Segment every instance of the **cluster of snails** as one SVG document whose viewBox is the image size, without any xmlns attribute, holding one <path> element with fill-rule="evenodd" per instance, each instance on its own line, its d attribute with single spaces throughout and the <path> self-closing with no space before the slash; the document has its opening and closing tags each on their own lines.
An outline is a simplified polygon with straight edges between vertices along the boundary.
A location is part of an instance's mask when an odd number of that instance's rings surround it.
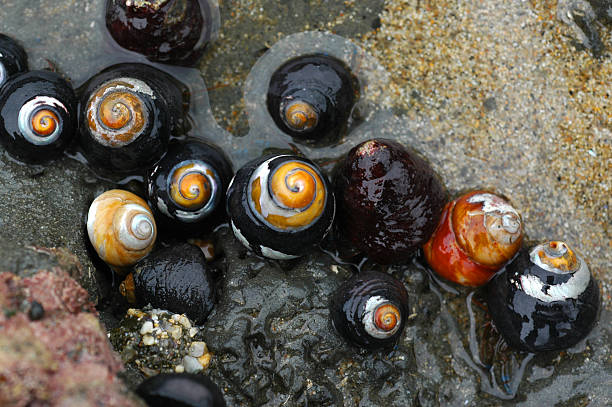
<svg viewBox="0 0 612 407">
<path fill-rule="evenodd" d="M 523 250 L 523 224 L 519 214 L 506 199 L 487 191 L 473 191 L 447 203 L 446 190 L 429 164 L 419 154 L 392 140 L 372 139 L 355 146 L 335 169 L 332 184 L 315 162 L 298 155 L 279 154 L 263 156 L 244 165 L 234 174 L 230 161 L 218 147 L 198 139 L 176 138 L 185 132 L 188 93 L 184 85 L 162 71 L 143 64 L 119 64 L 106 69 L 88 80 L 78 91 L 80 102 L 71 86 L 58 74 L 42 71 L 28 72 L 25 52 L 9 38 L 0 35 L 0 140 L 9 154 L 24 162 L 41 163 L 57 157 L 78 132 L 78 144 L 89 162 L 110 172 L 129 174 L 145 170 L 146 200 L 126 190 L 105 191 L 92 202 L 87 217 L 87 234 L 98 256 L 125 279 L 119 288 L 128 301 L 184 313 L 203 324 L 215 304 L 214 271 L 198 248 L 190 245 L 153 251 L 158 233 L 200 236 L 228 219 L 236 239 L 255 254 L 280 261 L 303 256 L 334 230 L 339 237 L 380 264 L 403 262 L 422 250 L 430 269 L 447 280 L 469 286 L 485 286 L 489 309 L 496 326 L 509 345 L 521 350 L 539 351 L 569 348 L 587 335 L 594 325 L 599 307 L 599 292 L 584 260 L 565 243 L 554 241 Z M 336 142 L 345 135 L 359 92 L 358 80 L 340 59 L 317 52 L 293 58 L 279 67 L 270 80 L 266 109 L 280 130 L 296 141 L 315 146 Z M 107 26 L 115 41 L 135 51 L 132 44 L 148 44 L 139 51 L 152 60 L 185 64 L 198 58 L 212 34 L 208 28 L 216 13 L 207 1 L 177 2 L 165 0 L 142 2 L 110 0 L 107 9 Z M 344 282 L 330 299 L 331 323 L 342 336 L 355 345 L 373 349 L 393 346 L 400 338 L 408 318 L 408 295 L 402 282 L 385 273 L 364 271 Z M 157 20 L 168 21 L 169 16 L 182 16 L 183 31 L 170 24 L 166 33 L 154 29 Z M 162 379 L 190 382 L 197 379 L 186 376 Z M 164 386 L 156 382 L 151 388 L 159 390 Z"/>
</svg>

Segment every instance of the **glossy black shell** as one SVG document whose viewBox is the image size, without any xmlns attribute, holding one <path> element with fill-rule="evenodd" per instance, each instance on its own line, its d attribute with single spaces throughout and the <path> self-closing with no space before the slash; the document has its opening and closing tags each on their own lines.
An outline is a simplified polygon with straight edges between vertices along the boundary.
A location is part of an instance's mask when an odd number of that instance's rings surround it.
<svg viewBox="0 0 612 407">
<path fill-rule="evenodd" d="M 270 248 L 285 255 L 298 257 L 304 255 L 323 239 L 331 227 L 335 214 L 335 199 L 330 185 L 324 174 L 318 171 L 327 192 L 327 200 L 321 216 L 307 228 L 295 231 L 280 231 L 270 227 L 257 218 L 249 204 L 248 188 L 250 179 L 254 171 L 264 162 L 274 157 L 274 155 L 267 155 L 248 163 L 238 170 L 227 192 L 227 211 L 233 225 L 249 243 L 249 248 L 258 255 L 263 256 L 261 247 Z M 271 171 L 288 161 L 297 160 L 318 168 L 312 161 L 302 157 L 287 155 L 282 155 L 269 162 L 268 166 Z"/>
<path fill-rule="evenodd" d="M 167 149 L 170 134 L 178 135 L 182 133 L 185 122 L 185 114 L 189 101 L 189 93 L 187 87 L 168 74 L 149 65 L 125 63 L 112 66 L 105 69 L 93 77 L 79 89 L 80 99 L 80 145 L 87 159 L 93 166 L 115 172 L 132 172 L 149 167 L 159 161 Z M 153 97 L 144 97 L 144 104 L 152 116 L 142 134 L 129 144 L 119 147 L 106 146 L 97 141 L 93 135 L 88 124 L 86 107 L 90 97 L 103 85 L 109 81 L 120 78 L 133 78 L 147 84 L 153 91 Z"/>
<path fill-rule="evenodd" d="M 267 98 L 267 108 L 277 126 L 284 132 L 298 141 L 307 143 L 322 144 L 330 143 L 339 139 L 346 131 L 349 118 L 359 95 L 359 85 L 357 79 L 343 62 L 331 56 L 319 54 L 296 57 L 283 65 L 271 76 Z M 290 101 L 301 100 L 308 102 L 318 113 L 318 123 L 310 129 L 299 131 L 291 128 L 283 120 L 281 111 Z"/>
<path fill-rule="evenodd" d="M 394 346 L 402 335 L 409 312 L 408 303 L 408 294 L 402 282 L 385 273 L 373 271 L 359 273 L 346 281 L 334 292 L 329 305 L 332 323 L 334 327 L 341 336 L 354 345 L 365 348 L 372 349 L 386 348 Z M 401 319 L 399 329 L 390 337 L 383 339 L 374 337 L 367 333 L 362 320 L 367 302 L 373 296 L 383 296 L 400 311 Z"/>
<path fill-rule="evenodd" d="M 147 199 L 154 212 L 156 220 L 160 227 L 182 235 L 195 235 L 204 233 L 226 220 L 226 214 L 224 201 L 229 184 L 233 175 L 232 167 L 227 157 L 219 148 L 209 143 L 195 139 L 175 140 L 170 142 L 167 154 L 147 175 L 146 181 L 147 187 Z M 210 210 L 202 213 L 188 220 L 181 212 L 196 213 L 178 205 L 170 196 L 169 185 L 169 179 L 172 175 L 172 171 L 178 164 L 198 161 L 206 164 L 214 170 L 220 182 L 217 186 L 218 192 Z M 160 208 L 160 201 L 164 203 Z"/>
<path fill-rule="evenodd" d="M 546 302 L 528 295 L 520 288 L 519 278 L 524 275 L 534 275 L 546 283 L 548 287 L 564 283 L 569 279 L 570 275 L 557 274 L 543 269 L 530 261 L 529 250 L 522 249 L 516 257 L 490 281 L 486 287 L 486 299 L 491 317 L 498 331 L 509 345 L 515 349 L 530 352 L 538 352 L 560 350 L 571 347 L 587 336 L 594 326 L 597 318 L 600 302 L 597 281 L 591 277 L 587 287 L 577 298 L 567 298 L 562 301 Z"/>
<path fill-rule="evenodd" d="M 206 376 L 200 374 L 178 373 L 163 373 L 147 379 L 140 384 L 135 392 L 146 402 L 149 407 L 226 407 L 223 395 L 217 385 Z"/>
<path fill-rule="evenodd" d="M 211 5 L 208 0 L 153 0 L 140 6 L 138 2 L 123 0 L 108 0 L 106 8 L 106 26 L 114 40 L 122 47 L 142 54 L 150 60 L 159 62 L 183 65 L 192 65 L 202 55 L 212 36 L 212 12 Z"/>
<path fill-rule="evenodd" d="M 335 192 L 338 203 L 338 226 L 341 236 L 345 237 L 357 248 L 379 263 L 394 263 L 404 261 L 411 257 L 418 248 L 427 241 L 437 226 L 447 199 L 445 189 L 430 165 L 417 154 L 394 141 L 383 139 L 372 139 L 353 148 L 335 173 L 334 184 Z"/>
<path fill-rule="evenodd" d="M 0 86 L 11 76 L 22 72 L 26 72 L 28 69 L 27 55 L 24 49 L 13 39 L 3 34 L 0 34 Z"/>
<path fill-rule="evenodd" d="M 198 247 L 186 243 L 165 248 L 153 252 L 134 266 L 133 273 L 136 303 L 140 306 L 151 305 L 156 308 L 166 309 L 176 313 L 184 313 L 190 318 L 199 324 L 204 322 L 212 310 L 215 302 L 215 290 L 212 266 L 207 264 L 205 256 Z"/>
<path fill-rule="evenodd" d="M 11 156 L 28 163 L 42 163 L 57 158 L 62 153 L 77 131 L 78 120 L 77 115 L 77 99 L 71 85 L 57 73 L 46 71 L 32 71 L 12 76 L 0 89 L 0 142 Z M 43 144 L 36 144 L 26 136 L 19 123 L 20 112 L 24 106 L 31 105 L 34 112 L 41 108 L 53 111 L 59 120 L 57 134 Z M 60 102 L 65 108 L 58 106 L 55 101 L 50 105 L 43 100 L 46 98 L 53 98 Z M 32 125 L 29 120 L 27 125 Z"/>
</svg>

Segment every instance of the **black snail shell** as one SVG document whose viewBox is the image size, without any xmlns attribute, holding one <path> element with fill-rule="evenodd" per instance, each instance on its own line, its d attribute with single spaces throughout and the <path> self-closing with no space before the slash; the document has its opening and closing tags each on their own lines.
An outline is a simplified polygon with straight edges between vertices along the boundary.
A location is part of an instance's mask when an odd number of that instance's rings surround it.
<svg viewBox="0 0 612 407">
<path fill-rule="evenodd" d="M 346 238 L 357 248 L 379 263 L 392 263 L 404 261 L 412 256 L 420 246 L 428 240 L 434 231 L 440 219 L 446 200 L 445 189 L 430 165 L 415 152 L 392 140 L 380 139 L 373 139 L 362 143 L 353 148 L 335 173 L 335 192 L 338 203 L 338 223 L 340 234 Z"/>
<path fill-rule="evenodd" d="M 359 94 L 359 85 L 355 77 L 343 62 L 331 56 L 319 54 L 296 57 L 287 62 L 276 71 L 271 78 L 267 98 L 267 106 L 270 114 L 279 128 L 285 133 L 300 141 L 320 144 L 335 141 L 345 132 L 351 113 Z"/>
<path fill-rule="evenodd" d="M 232 168 L 227 158 L 219 148 L 211 144 L 195 139 L 184 141 L 171 141 L 166 156 L 151 170 L 146 179 L 148 199 L 156 214 L 157 219 L 161 226 L 183 234 L 200 234 L 206 230 L 219 224 L 226 218 L 224 201 L 227 189 L 233 174 Z"/>
<path fill-rule="evenodd" d="M 151 0 L 147 1 L 119 0 L 108 0 L 106 8 L 106 26 L 114 40 L 122 47 L 137 52 L 154 61 L 183 65 L 192 65 L 201 56 L 210 41 L 214 31 L 213 22 L 213 13 L 218 13 L 217 6 L 209 0 Z"/>
<path fill-rule="evenodd" d="M 235 236 L 247 247 L 259 255 L 275 259 L 290 259 L 303 255 L 314 245 L 319 243 L 325 236 L 331 227 L 335 213 L 335 200 L 326 178 L 312 161 L 296 156 L 288 155 L 264 156 L 249 162 L 236 173 L 227 194 L 227 209 Z"/>
<path fill-rule="evenodd" d="M 149 407 L 226 407 L 223 395 L 217 385 L 206 376 L 200 374 L 178 373 L 162 373 L 147 379 L 140 384 L 135 392 L 146 402 Z"/>
<path fill-rule="evenodd" d="M 330 315 L 335 329 L 348 341 L 355 345 L 370 349 L 383 348 L 393 346 L 402 334 L 409 313 L 407 292 L 402 282 L 387 274 L 373 271 L 359 273 L 343 283 L 334 293 L 330 303 Z"/>
<path fill-rule="evenodd" d="M 80 114 L 81 123 L 80 144 L 88 160 L 93 164 L 99 167 L 119 172 L 128 172 L 147 167 L 158 161 L 166 151 L 170 134 L 182 132 L 180 127 L 184 122 L 184 106 L 187 102 L 188 94 L 186 87 L 166 73 L 150 66 L 142 64 L 119 64 L 106 69 L 89 80 L 80 90 L 81 95 Z"/>
<path fill-rule="evenodd" d="M 4 34 L 0 34 L 0 86 L 11 76 L 28 70 L 27 55 L 24 49 L 14 40 Z"/>
<path fill-rule="evenodd" d="M 120 291 L 130 302 L 142 306 L 149 304 L 156 308 L 166 309 L 176 313 L 184 313 L 191 319 L 200 324 L 204 322 L 212 310 L 215 302 L 215 291 L 212 266 L 207 264 L 205 256 L 198 247 L 186 243 L 154 251 L 135 265 L 132 271 L 121 284 Z"/>
<path fill-rule="evenodd" d="M 22 161 L 30 163 L 41 163 L 56 158 L 61 154 L 76 132 L 78 120 L 77 115 L 77 99 L 71 85 L 58 74 L 48 71 L 31 71 L 14 76 L 7 80 L 0 90 L 0 140 L 10 155 Z"/>
<path fill-rule="evenodd" d="M 522 249 L 515 259 L 493 278 L 486 287 L 487 304 L 493 321 L 497 329 L 508 344 L 518 350 L 532 352 L 560 350 L 571 347 L 587 336 L 594 326 L 600 305 L 599 292 L 596 280 L 591 276 L 588 266 L 583 258 L 574 252 L 566 243 L 559 241 L 552 241 L 535 246 L 529 250 Z"/>
</svg>

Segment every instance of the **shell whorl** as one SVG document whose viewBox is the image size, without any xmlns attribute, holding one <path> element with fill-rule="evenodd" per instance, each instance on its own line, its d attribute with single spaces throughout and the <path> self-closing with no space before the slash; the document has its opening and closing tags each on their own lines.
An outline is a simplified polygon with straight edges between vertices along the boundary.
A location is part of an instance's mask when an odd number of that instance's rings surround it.
<svg viewBox="0 0 612 407">
<path fill-rule="evenodd" d="M 253 173 L 249 182 L 248 193 L 249 204 L 254 214 L 263 222 L 269 226 L 278 230 L 299 230 L 307 228 L 319 218 L 324 210 L 327 198 L 327 192 L 319 170 L 310 164 L 296 158 L 283 161 L 272 168 L 270 164 L 283 156 L 272 158 L 262 163 Z"/>
<path fill-rule="evenodd" d="M 87 120 L 92 136 L 102 145 L 114 148 L 118 148 L 131 143 L 139 137 L 147 127 L 149 120 L 149 110 L 145 98 L 154 99 L 155 97 L 152 89 L 144 82 L 137 79 L 124 77 L 111 80 L 102 84 L 90 97 L 87 103 L 86 112 Z"/>
<path fill-rule="evenodd" d="M 298 132 L 306 132 L 316 128 L 319 120 L 319 112 L 308 102 L 301 100 L 293 100 L 290 102 L 285 104 L 281 104 L 281 110 L 280 115 L 285 124 L 291 129 Z"/>
<path fill-rule="evenodd" d="M 141 198 L 127 191 L 119 190 L 111 190 L 102 194 L 95 199 L 89 210 L 87 222 L 87 228 L 90 241 L 101 258 L 108 264 L 118 267 L 125 267 L 135 263 L 151 251 L 156 238 L 157 229 L 151 210 Z"/>
<path fill-rule="evenodd" d="M 198 160 L 187 160 L 179 163 L 174 166 L 170 172 L 167 188 L 170 197 L 174 203 L 181 209 L 177 210 L 177 217 L 186 222 L 197 221 L 215 209 L 220 199 L 221 192 L 220 189 L 221 181 L 217 173 L 214 168 L 205 162 Z"/>
<path fill-rule="evenodd" d="M 65 105 L 56 98 L 45 96 L 36 96 L 27 102 L 20 108 L 18 116 L 18 127 L 24 138 L 34 145 L 44 145 L 51 144 L 59 138 L 62 131 L 63 124 L 60 111 L 63 110 L 65 115 L 69 113 Z"/>
<path fill-rule="evenodd" d="M 365 329 L 368 334 L 379 339 L 385 339 L 393 336 L 398 330 L 401 325 L 402 320 L 401 313 L 397 306 L 384 297 L 378 296 L 372 296 L 366 303 L 362 320 Z"/>
<path fill-rule="evenodd" d="M 484 224 L 487 231 L 494 240 L 505 245 L 509 245 L 515 242 L 521 237 L 522 231 L 522 222 L 519 213 L 507 202 L 499 196 L 489 193 L 478 193 L 470 197 L 467 201 L 469 203 L 482 203 L 482 212 L 484 216 Z"/>
</svg>

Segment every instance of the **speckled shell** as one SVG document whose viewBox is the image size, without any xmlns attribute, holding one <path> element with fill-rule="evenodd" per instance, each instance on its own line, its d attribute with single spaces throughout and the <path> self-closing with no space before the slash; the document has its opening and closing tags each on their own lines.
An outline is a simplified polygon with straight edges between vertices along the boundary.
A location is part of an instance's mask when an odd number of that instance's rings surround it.
<svg viewBox="0 0 612 407">
<path fill-rule="evenodd" d="M 116 189 L 105 192 L 97 197 L 90 206 L 87 218 L 87 230 L 90 241 L 101 259 L 111 266 L 115 267 L 117 271 L 134 264 L 148 254 L 153 248 L 157 234 L 157 228 L 151 211 L 144 200 L 130 192 Z"/>
<path fill-rule="evenodd" d="M 343 283 L 334 293 L 330 302 L 330 314 L 333 325 L 340 335 L 354 345 L 370 349 L 376 349 L 394 346 L 402 334 L 409 313 L 407 292 L 402 282 L 387 274 L 373 271 L 359 273 Z M 378 308 L 382 307 L 391 307 L 394 317 L 392 325 L 386 330 L 379 329 L 376 317 Z"/>
<path fill-rule="evenodd" d="M 193 65 L 203 53 L 214 33 L 213 21 L 214 13 L 218 13 L 218 6 L 209 0 L 150 0 L 146 1 L 108 0 L 106 8 L 106 26 L 114 40 L 122 47 L 142 54 L 150 60 L 159 62 L 183 65 Z"/>
<path fill-rule="evenodd" d="M 80 112 L 80 144 L 88 161 L 96 167 L 115 172 L 132 172 L 144 169 L 156 163 L 166 151 L 170 134 L 181 134 L 184 121 L 185 108 L 188 104 L 188 92 L 186 87 L 164 72 L 145 64 L 120 64 L 108 68 L 90 79 L 79 91 L 81 95 Z"/>
<path fill-rule="evenodd" d="M 43 163 L 56 158 L 62 153 L 77 131 L 77 99 L 71 85 L 58 74 L 48 71 L 32 71 L 13 76 L 5 82 L 0 91 L 0 141 L 10 155 L 22 161 L 30 163 Z"/>
<path fill-rule="evenodd" d="M 122 294 L 127 297 L 129 302 L 134 302 L 139 306 L 150 304 L 156 308 L 166 309 L 175 313 L 184 313 L 191 319 L 200 324 L 204 322 L 212 310 L 215 302 L 215 291 L 212 267 L 207 264 L 205 256 L 198 247 L 186 243 L 155 251 L 135 265 L 132 272 L 121 285 L 120 289 Z"/>
<path fill-rule="evenodd" d="M 379 263 L 392 263 L 404 261 L 411 257 L 419 247 L 429 239 L 439 221 L 446 199 L 444 187 L 428 163 L 418 155 L 396 142 L 384 139 L 374 139 L 362 143 L 352 149 L 336 171 L 334 182 L 336 198 L 338 202 L 338 227 L 340 234 L 346 238 L 357 248 Z"/>
<path fill-rule="evenodd" d="M 6 82 L 10 76 L 20 73 L 28 71 L 27 55 L 24 49 L 13 39 L 3 34 L 0 34 L 0 86 Z"/>
<path fill-rule="evenodd" d="M 217 385 L 212 382 L 208 377 L 200 374 L 178 373 L 163 373 L 147 379 L 140 384 L 135 392 L 146 402 L 149 407 L 226 407 L 223 395 Z"/>
<path fill-rule="evenodd" d="M 289 155 L 265 156 L 249 162 L 237 172 L 228 190 L 227 197 L 227 209 L 235 236 L 247 247 L 259 255 L 275 259 L 288 259 L 302 256 L 323 239 L 330 229 L 335 215 L 335 202 L 333 193 L 326 178 L 311 160 Z M 282 199 L 293 200 L 295 196 L 309 202 L 294 202 L 292 207 L 281 203 Z M 286 194 L 281 198 L 276 192 L 273 196 L 270 191 L 281 185 L 280 193 Z M 297 173 L 298 180 L 291 178 Z"/>
<path fill-rule="evenodd" d="M 357 79 L 343 62 L 331 56 L 319 54 L 296 57 L 288 61 L 277 70 L 271 78 L 267 98 L 267 106 L 270 114 L 278 127 L 284 132 L 298 141 L 319 144 L 324 144 L 338 140 L 345 132 L 353 108 L 359 96 L 359 85 Z"/>
<path fill-rule="evenodd" d="M 222 151 L 214 145 L 195 139 L 190 139 L 185 141 L 172 141 L 165 156 L 148 174 L 146 179 L 147 187 L 147 198 L 161 227 L 176 233 L 192 235 L 202 234 L 226 220 L 225 205 L 225 197 L 233 172 L 230 162 Z"/>
<path fill-rule="evenodd" d="M 523 238 L 523 227 L 520 215 L 506 200 L 494 194 L 484 191 L 472 191 L 452 201 L 445 206 L 439 225 L 430 239 L 423 247 L 425 257 L 430 266 L 436 273 L 450 281 L 467 286 L 482 286 L 507 262 L 513 257 L 520 248 Z"/>
<path fill-rule="evenodd" d="M 486 285 L 486 299 L 491 317 L 497 329 L 508 344 L 518 350 L 532 352 L 554 351 L 569 348 L 585 338 L 595 325 L 600 305 L 599 289 L 596 280 L 591 276 L 588 266 L 583 258 L 572 251 L 567 244 L 557 241 L 552 241 L 535 246 L 529 250 L 524 249 Z M 567 251 L 563 254 L 565 247 Z"/>
</svg>

